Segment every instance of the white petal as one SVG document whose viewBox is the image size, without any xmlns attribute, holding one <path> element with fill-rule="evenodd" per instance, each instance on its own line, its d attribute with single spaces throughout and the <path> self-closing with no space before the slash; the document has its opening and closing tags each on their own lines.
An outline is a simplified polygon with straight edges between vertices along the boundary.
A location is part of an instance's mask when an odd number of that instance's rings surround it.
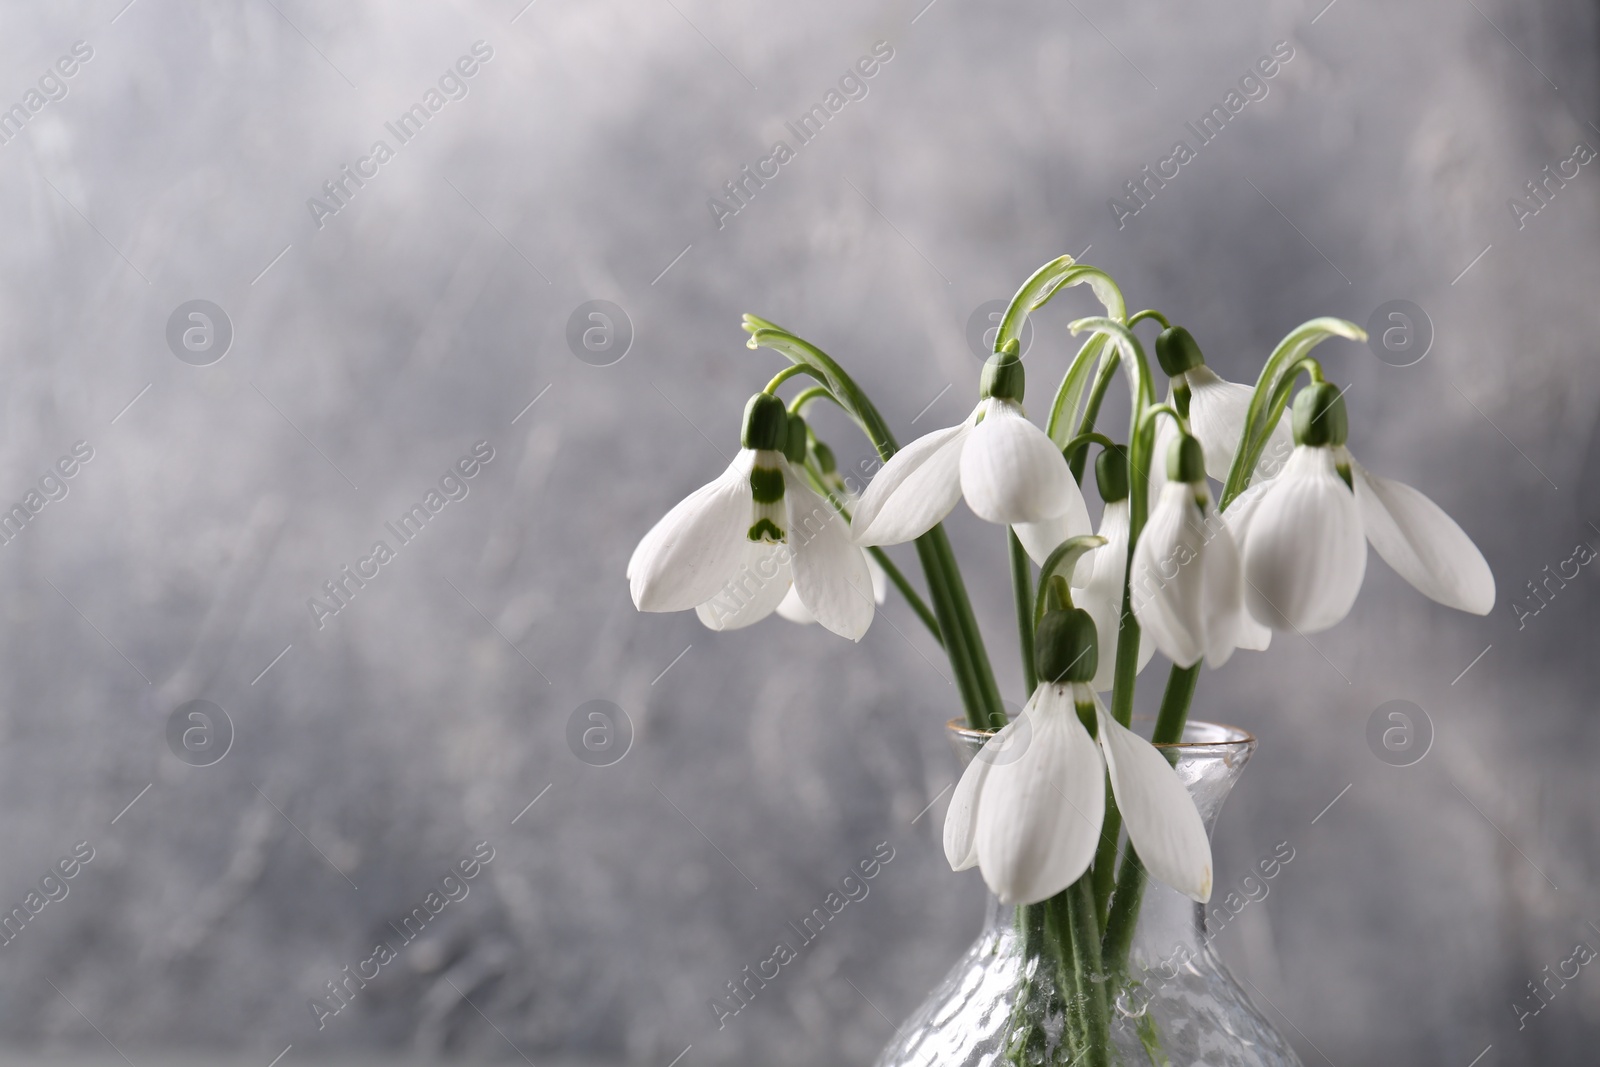
<svg viewBox="0 0 1600 1067">
<path fill-rule="evenodd" d="M 1101 705 L 1098 710 L 1099 735 L 1114 793 L 1132 844 L 1150 875 L 1202 904 L 1209 900 L 1212 888 L 1212 859 L 1209 841 L 1201 817 L 1184 784 L 1166 758 L 1152 744 L 1116 722 Z"/>
<path fill-rule="evenodd" d="M 1081 491 L 1072 493 L 1067 512 L 1058 517 L 1037 522 L 1016 524 L 1013 528 L 1029 557 L 1036 564 L 1042 566 L 1050 554 L 1063 542 L 1071 537 L 1091 533 L 1093 528 Z"/>
<path fill-rule="evenodd" d="M 1235 544 L 1242 553 L 1246 543 L 1249 526 L 1264 496 L 1274 483 L 1271 479 L 1257 479 L 1229 503 L 1222 516 L 1234 538 Z"/>
<path fill-rule="evenodd" d="M 874 602 L 881 607 L 886 601 L 889 581 L 886 571 L 869 552 L 866 557 L 871 580 Z"/>
<path fill-rule="evenodd" d="M 1326 447 L 1299 446 L 1263 498 L 1249 524 L 1244 555 L 1245 599 L 1252 616 L 1275 629 L 1293 628 L 1304 635 L 1326 629 L 1346 617 L 1358 593 L 1365 570 L 1366 550 L 1361 518 L 1354 494 L 1336 472 L 1333 451 Z"/>
<path fill-rule="evenodd" d="M 972 428 L 969 422 L 929 433 L 898 451 L 871 480 L 853 513 L 852 534 L 858 545 L 897 544 L 916 539 L 942 520 L 954 507 L 961 494 L 959 470 L 963 449 Z"/>
<path fill-rule="evenodd" d="M 642 539 L 629 561 L 627 573 L 633 600 L 639 611 L 687 611 L 712 598 L 733 575 L 745 557 L 746 534 L 754 507 L 749 478 L 755 453 L 742 449 L 719 478 L 695 491 L 668 512 Z"/>
<path fill-rule="evenodd" d="M 990 398 L 980 406 L 984 416 L 972 431 L 960 461 L 961 490 L 971 510 L 989 522 L 1014 524 L 1033 523 L 1066 515 L 1073 507 L 1073 497 L 1082 495 L 1061 452 L 1044 432 L 1026 419 L 1016 403 Z"/>
<path fill-rule="evenodd" d="M 1355 494 L 1367 539 L 1392 568 L 1425 595 L 1438 602 L 1457 609 L 1485 616 L 1491 609 L 1496 595 L 1493 573 L 1474 543 L 1442 509 L 1418 490 L 1402 483 L 1376 476 L 1352 461 Z"/>
<path fill-rule="evenodd" d="M 805 605 L 791 584 L 784 598 L 777 606 L 776 611 L 779 616 L 789 621 L 799 624 L 812 624 L 816 622 L 815 617 Z"/>
<path fill-rule="evenodd" d="M 1266 629 L 1249 617 L 1243 601 L 1243 584 L 1240 558 L 1228 525 L 1213 514 L 1207 526 L 1208 539 L 1201 563 L 1205 578 L 1206 642 L 1206 663 L 1213 668 L 1222 666 L 1238 646 L 1241 632 L 1248 619 L 1252 638 L 1258 638 L 1260 630 Z"/>
<path fill-rule="evenodd" d="M 1087 571 L 1087 580 L 1074 598 L 1076 605 L 1087 611 L 1095 623 L 1098 637 L 1098 666 L 1091 684 L 1095 690 L 1104 691 L 1112 689 L 1120 630 L 1123 585 L 1126 571 L 1128 528 L 1128 502 L 1124 500 L 1106 504 L 1098 534 L 1107 539 L 1107 543 L 1085 554 L 1078 568 L 1079 575 Z M 1141 672 L 1154 654 L 1155 645 L 1148 632 L 1142 631 L 1137 669 Z"/>
<path fill-rule="evenodd" d="M 1099 750 L 1077 717 L 1068 686 L 1041 685 L 1025 714 L 1032 730 L 1026 749 L 1014 761 L 992 765 L 985 778 L 977 814 L 977 842 L 980 869 L 989 888 L 1006 904 L 1037 903 L 1072 885 L 1088 869 L 1099 840 L 1105 804 L 1104 770 Z"/>
<path fill-rule="evenodd" d="M 1019 732 L 1027 727 L 1027 720 L 1021 715 L 993 735 L 973 758 L 958 781 L 947 809 L 943 832 L 943 843 L 946 857 L 953 871 L 966 870 L 978 863 L 976 840 L 977 810 L 989 770 L 998 763 L 1014 758 L 1015 754 L 1006 752 Z"/>
<path fill-rule="evenodd" d="M 714 631 L 741 629 L 760 621 L 773 613 L 792 587 L 789 548 L 782 544 L 745 540 L 743 558 L 732 575 L 717 594 L 695 608 L 700 621 Z"/>
<path fill-rule="evenodd" d="M 1167 483 L 1168 454 L 1172 443 L 1178 433 L 1177 426 L 1171 418 L 1162 417 L 1157 419 L 1157 426 L 1151 456 L 1151 468 L 1148 473 L 1149 489 L 1148 499 L 1152 506 L 1160 497 L 1163 488 Z M 1172 390 L 1169 385 L 1166 403 L 1173 403 Z"/>
<path fill-rule="evenodd" d="M 1246 490 L 1237 496 L 1223 513 L 1223 517 L 1233 538 L 1242 565 L 1245 541 L 1250 522 L 1262 498 L 1273 483 L 1259 476 Z M 1272 629 L 1261 623 L 1246 609 L 1239 616 L 1236 640 L 1238 648 L 1262 651 L 1270 646 Z M 1242 586 L 1242 568 L 1240 579 Z"/>
<path fill-rule="evenodd" d="M 1220 481 L 1226 481 L 1243 431 L 1254 389 L 1250 386 L 1224 380 L 1202 365 L 1187 372 L 1185 377 L 1191 391 L 1190 411 L 1191 429 L 1202 445 L 1207 473 Z M 1294 446 L 1288 419 L 1280 418 L 1257 464 L 1255 478 L 1271 478 L 1282 466 Z"/>
<path fill-rule="evenodd" d="M 841 513 L 811 490 L 785 463 L 785 497 L 788 509 L 788 538 L 792 551 L 794 589 L 822 627 L 856 642 L 866 633 L 875 612 L 873 585 L 866 552 L 851 540 L 849 528 Z"/>
<path fill-rule="evenodd" d="M 1175 664 L 1186 667 L 1195 664 L 1206 652 L 1205 568 L 1196 564 L 1205 547 L 1203 516 L 1195 499 L 1196 487 L 1171 480 L 1164 485 L 1135 548 L 1131 576 L 1131 599 L 1136 618 L 1158 647 Z"/>
</svg>

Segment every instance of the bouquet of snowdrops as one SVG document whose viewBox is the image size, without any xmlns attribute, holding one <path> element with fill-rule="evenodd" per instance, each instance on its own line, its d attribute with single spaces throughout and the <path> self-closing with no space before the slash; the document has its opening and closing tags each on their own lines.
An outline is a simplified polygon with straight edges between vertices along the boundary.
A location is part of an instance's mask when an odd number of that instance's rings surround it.
<svg viewBox="0 0 1600 1067">
<path fill-rule="evenodd" d="M 724 473 L 676 506 L 643 537 L 627 566 L 632 598 L 641 611 L 695 610 L 713 630 L 745 627 L 775 612 L 859 641 L 892 582 L 948 654 L 970 727 L 993 733 L 954 788 L 944 827 L 944 853 L 955 871 L 977 866 L 988 886 L 1075 987 L 1069 1044 L 1077 1063 L 1108 1063 L 1108 1005 L 1120 990 L 1147 874 L 1203 903 L 1213 883 L 1210 845 L 1195 804 L 1158 744 L 1180 740 L 1202 663 L 1219 667 L 1237 649 L 1265 650 L 1275 629 L 1310 634 L 1333 626 L 1349 612 L 1364 577 L 1368 544 L 1423 594 L 1454 608 L 1486 615 L 1495 599 L 1492 573 L 1469 537 L 1422 492 L 1368 472 L 1350 455 L 1345 401 L 1310 351 L 1328 337 L 1363 340 L 1364 332 L 1347 321 L 1320 317 L 1293 330 L 1270 355 L 1253 387 L 1222 380 L 1207 367 L 1194 337 L 1153 309 L 1129 315 L 1119 288 L 1105 272 L 1063 256 L 1043 266 L 1021 287 L 1002 317 L 971 415 L 900 448 L 872 403 L 833 358 L 773 323 L 746 315 L 749 348 L 770 348 L 791 360 L 745 407 L 741 450 Z M 954 555 L 940 523 L 962 498 L 978 517 L 1007 528 L 1023 678 L 1031 694 L 1019 717 L 1008 721 Z M 1073 335 L 1088 335 L 1055 392 L 1042 430 L 1026 417 L 1019 338 L 1026 316 L 1067 287 L 1088 284 L 1106 314 L 1072 322 Z M 857 499 L 801 413 L 819 400 L 835 402 L 860 427 L 884 464 Z M 1151 741 L 1129 729 L 1137 677 L 1157 648 L 1173 663 Z M 1123 442 L 1095 428 L 1101 402 L 1121 368 L 1131 392 L 1131 418 Z M 925 597 L 882 550 L 913 541 L 925 579 Z M 1147 319 L 1161 326 L 1154 350 L 1168 385 L 1163 401 L 1135 327 Z M 1080 487 L 1091 451 L 1103 511 L 1095 531 Z M 815 380 L 785 404 L 778 389 L 799 375 Z M 1031 1039 L 1021 1016 L 1010 1050 L 1019 1062 Z"/>
</svg>

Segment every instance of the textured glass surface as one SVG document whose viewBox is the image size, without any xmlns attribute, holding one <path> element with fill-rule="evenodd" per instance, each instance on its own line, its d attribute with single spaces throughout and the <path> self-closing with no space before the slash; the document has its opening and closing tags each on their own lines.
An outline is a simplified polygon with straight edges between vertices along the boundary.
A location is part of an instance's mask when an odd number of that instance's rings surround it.
<svg viewBox="0 0 1600 1067">
<path fill-rule="evenodd" d="M 1206 908 L 1154 881 L 1146 889 L 1131 957 L 1129 982 L 1116 996 L 1112 1021 L 1114 1062 L 1131 1067 L 1297 1067 L 1301 1063 L 1284 1037 L 1267 1020 L 1212 949 L 1206 928 Z M 900 1028 L 898 1037 L 880 1056 L 877 1067 L 961 1067 L 1016 1062 L 1008 1057 L 1008 1038 L 1019 1015 L 1043 1022 L 1048 1043 L 1025 1050 L 1022 1063 L 1069 1064 L 1072 1056 L 1060 1041 L 1061 1011 L 1035 983 L 1025 1005 L 1017 1005 L 1024 964 L 1015 910 L 990 897 L 986 924 L 979 938 Z M 1227 795 L 1256 745 L 1252 737 L 1231 727 L 1196 721 L 1187 727 L 1176 765 L 1211 832 Z M 969 758 L 980 739 L 966 730 L 951 730 L 963 758 Z"/>
</svg>

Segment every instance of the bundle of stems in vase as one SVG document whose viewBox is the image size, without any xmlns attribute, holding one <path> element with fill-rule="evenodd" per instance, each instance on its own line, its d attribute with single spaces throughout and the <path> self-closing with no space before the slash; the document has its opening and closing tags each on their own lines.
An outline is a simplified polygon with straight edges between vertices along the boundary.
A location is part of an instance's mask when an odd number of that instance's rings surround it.
<svg viewBox="0 0 1600 1067">
<path fill-rule="evenodd" d="M 1194 802 L 1159 745 L 1180 741 L 1203 664 L 1220 667 L 1236 649 L 1266 650 L 1275 631 L 1309 634 L 1332 627 L 1349 613 L 1364 577 L 1368 545 L 1424 595 L 1458 609 L 1486 615 L 1494 600 L 1494 577 L 1474 544 L 1450 517 L 1417 489 L 1367 472 L 1350 454 L 1345 399 L 1310 352 L 1328 337 L 1365 340 L 1361 328 L 1336 318 L 1317 318 L 1291 331 L 1268 357 L 1253 387 L 1223 380 L 1207 367 L 1193 335 L 1154 309 L 1129 315 L 1121 291 L 1107 273 L 1064 256 L 1042 266 L 1018 291 L 1001 319 L 974 409 L 964 421 L 899 447 L 877 409 L 841 366 L 817 347 L 772 323 L 747 314 L 748 347 L 772 349 L 791 362 L 746 404 L 740 451 L 723 474 L 679 503 L 642 538 L 626 569 L 634 604 L 642 611 L 694 610 L 711 629 L 734 630 L 776 613 L 859 641 L 892 583 L 948 655 L 968 725 L 990 735 L 952 793 L 944 829 L 945 855 L 955 871 L 975 866 L 1002 903 L 1016 906 L 1024 956 L 1007 1052 L 1016 1062 L 1034 1062 L 1047 1036 L 1036 1003 L 1040 985 L 1062 1021 L 1056 1042 L 1076 1064 L 1110 1063 L 1110 1006 L 1128 981 L 1128 955 L 1148 876 L 1204 903 L 1213 886 L 1210 844 Z M 976 516 L 1006 528 L 1022 676 L 1030 696 L 1016 719 L 1007 716 L 943 521 L 962 498 Z M 1042 429 L 1026 418 L 1019 339 L 1028 314 L 1077 284 L 1089 287 L 1106 312 L 1070 324 L 1085 339 L 1060 380 Z M 858 497 L 802 414 L 817 401 L 837 404 L 864 433 L 884 465 Z M 1137 678 L 1157 649 L 1172 663 L 1151 740 L 1130 730 Z M 1100 408 L 1120 369 L 1129 385 L 1131 415 L 1122 441 L 1096 428 Z M 913 542 L 926 584 L 923 595 L 883 550 Z M 1154 350 L 1167 386 L 1162 400 L 1136 326 L 1149 321 L 1160 327 Z M 1080 488 L 1092 455 L 1102 513 L 1096 529 Z M 814 379 L 785 403 L 778 390 L 802 375 Z"/>
</svg>

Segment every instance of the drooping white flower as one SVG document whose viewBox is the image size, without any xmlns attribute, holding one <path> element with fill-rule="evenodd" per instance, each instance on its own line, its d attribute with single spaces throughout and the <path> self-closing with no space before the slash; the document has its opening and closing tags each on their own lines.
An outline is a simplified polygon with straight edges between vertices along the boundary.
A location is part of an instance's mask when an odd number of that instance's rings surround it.
<svg viewBox="0 0 1600 1067">
<path fill-rule="evenodd" d="M 1252 486 L 1229 507 L 1229 516 L 1243 532 L 1247 603 L 1257 619 L 1274 627 L 1292 626 L 1308 634 L 1335 624 L 1349 612 L 1364 577 L 1368 540 L 1390 566 L 1426 596 L 1450 607 L 1486 615 L 1495 601 L 1494 575 L 1473 542 L 1435 502 L 1410 486 L 1374 475 L 1354 461 L 1346 448 L 1347 420 L 1342 397 L 1334 386 L 1319 382 L 1301 391 L 1294 404 L 1295 449 L 1282 475 L 1263 485 Z"/>
<path fill-rule="evenodd" d="M 1297 445 L 1280 475 L 1265 484 L 1250 513 L 1241 515 L 1237 525 L 1243 529 L 1246 606 L 1257 621 L 1275 629 L 1293 629 L 1305 635 L 1327 629 L 1345 618 L 1353 604 L 1365 573 L 1366 549 L 1360 512 L 1354 494 L 1337 471 L 1334 451 L 1326 445 Z"/>
<path fill-rule="evenodd" d="M 1201 903 L 1209 900 L 1212 884 L 1211 848 L 1198 810 L 1172 766 L 1151 743 L 1116 722 L 1086 682 L 1041 682 L 1018 718 L 990 738 L 966 769 L 953 792 L 944 828 L 945 856 L 955 871 L 978 866 L 988 886 L 1005 905 L 1035 903 L 1053 896 L 1083 877 L 1094 857 L 1102 829 L 1107 775 L 1134 847 L 1149 874 Z M 1091 737 L 1077 711 L 1092 709 L 1098 739 Z"/>
<path fill-rule="evenodd" d="M 1204 363 L 1198 346 L 1189 332 L 1181 326 L 1164 330 L 1157 340 L 1157 353 L 1162 366 L 1172 378 L 1173 385 L 1188 390 L 1189 431 L 1201 442 L 1207 474 L 1219 481 L 1226 481 L 1243 434 L 1254 389 L 1250 386 L 1225 380 L 1216 374 Z M 1257 464 L 1254 478 L 1271 478 L 1278 472 L 1293 445 L 1288 428 L 1281 421 L 1273 430 Z M 1158 475 L 1152 471 L 1152 495 L 1156 495 Z M 1166 454 L 1158 448 L 1156 455 Z"/>
<path fill-rule="evenodd" d="M 1188 668 L 1203 658 L 1212 668 L 1223 665 L 1246 634 L 1238 551 L 1227 523 L 1214 510 L 1203 468 L 1201 445 L 1192 437 L 1178 436 L 1168 456 L 1168 480 L 1157 499 L 1137 543 L 1130 572 L 1130 595 L 1136 618 L 1161 651 L 1177 665 Z"/>
<path fill-rule="evenodd" d="M 737 629 L 771 615 L 792 589 L 805 608 L 828 630 L 857 641 L 869 627 L 875 608 L 867 553 L 852 543 L 845 520 L 799 476 L 781 450 L 789 429 L 781 400 L 759 393 L 746 410 L 744 446 L 721 476 L 683 499 L 644 536 L 630 559 L 627 571 L 633 603 L 642 611 L 694 610 L 712 629 Z"/>
<path fill-rule="evenodd" d="M 929 433 L 897 452 L 869 483 L 853 515 L 852 532 L 857 543 L 865 546 L 897 544 L 916 539 L 943 519 L 963 496 L 974 513 L 987 521 L 1016 526 L 1022 538 L 1025 525 L 1046 523 L 1082 513 L 1080 532 L 1088 532 L 1087 510 L 1064 457 L 1047 435 L 1027 420 L 1020 402 L 1022 374 L 1020 361 L 986 367 L 982 400 L 961 424 Z M 1023 542 L 1038 547 L 1055 532 L 1049 528 L 1027 532 Z"/>
</svg>

